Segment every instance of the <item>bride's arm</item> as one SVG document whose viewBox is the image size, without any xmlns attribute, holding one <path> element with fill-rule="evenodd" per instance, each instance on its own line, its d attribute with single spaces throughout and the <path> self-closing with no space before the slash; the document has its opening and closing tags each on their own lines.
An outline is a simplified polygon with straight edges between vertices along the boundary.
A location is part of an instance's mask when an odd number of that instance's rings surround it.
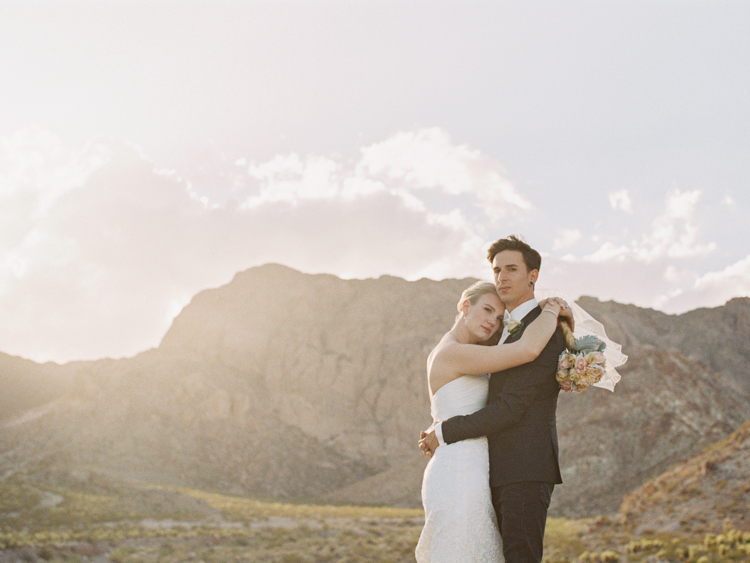
<svg viewBox="0 0 750 563">
<path fill-rule="evenodd" d="M 499 346 L 485 346 L 469 344 L 458 344 L 447 347 L 441 352 L 441 360 L 454 371 L 463 374 L 477 375 L 496 372 L 527 363 L 535 359 L 541 352 L 556 330 L 560 306 L 554 302 L 549 302 L 538 317 L 527 327 L 520 339 L 516 342 Z"/>
</svg>

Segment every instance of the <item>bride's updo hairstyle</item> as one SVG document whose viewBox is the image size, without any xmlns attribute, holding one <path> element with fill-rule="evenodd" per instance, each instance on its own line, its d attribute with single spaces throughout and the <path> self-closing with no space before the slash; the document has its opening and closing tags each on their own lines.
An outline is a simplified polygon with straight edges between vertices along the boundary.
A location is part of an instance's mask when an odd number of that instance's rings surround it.
<svg viewBox="0 0 750 563">
<path fill-rule="evenodd" d="M 497 291 L 495 286 L 492 282 L 480 281 L 471 285 L 471 286 L 464 290 L 457 304 L 458 315 L 456 317 L 456 321 L 460 318 L 462 311 L 462 304 L 468 299 L 471 305 L 475 305 L 480 297 L 488 293 L 494 293 L 497 297 Z"/>
</svg>

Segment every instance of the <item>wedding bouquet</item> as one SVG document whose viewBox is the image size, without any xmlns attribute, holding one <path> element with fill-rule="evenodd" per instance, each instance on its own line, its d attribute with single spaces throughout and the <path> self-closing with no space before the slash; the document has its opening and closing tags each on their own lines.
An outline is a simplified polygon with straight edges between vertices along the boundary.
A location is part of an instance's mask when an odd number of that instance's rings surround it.
<svg viewBox="0 0 750 563">
<path fill-rule="evenodd" d="M 606 360 L 603 353 L 607 344 L 597 337 L 592 335 L 588 335 L 575 339 L 566 323 L 561 323 L 566 339 L 567 350 L 562 352 L 559 358 L 558 367 L 556 378 L 563 391 L 571 391 L 582 392 L 592 385 L 599 382 L 606 370 Z"/>
</svg>

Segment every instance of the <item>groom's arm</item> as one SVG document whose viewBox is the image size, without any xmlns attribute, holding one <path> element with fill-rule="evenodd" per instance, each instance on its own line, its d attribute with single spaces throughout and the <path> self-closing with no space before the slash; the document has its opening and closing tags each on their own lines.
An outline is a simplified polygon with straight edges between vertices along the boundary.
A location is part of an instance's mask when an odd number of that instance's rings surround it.
<svg viewBox="0 0 750 563">
<path fill-rule="evenodd" d="M 471 414 L 453 417 L 441 423 L 442 442 L 448 444 L 467 439 L 489 435 L 514 425 L 518 422 L 530 404 L 538 395 L 540 387 L 549 383 L 549 375 L 557 370 L 562 335 L 558 329 L 535 361 L 514 368 L 514 374 L 507 378 L 501 394 L 485 407 Z"/>
</svg>

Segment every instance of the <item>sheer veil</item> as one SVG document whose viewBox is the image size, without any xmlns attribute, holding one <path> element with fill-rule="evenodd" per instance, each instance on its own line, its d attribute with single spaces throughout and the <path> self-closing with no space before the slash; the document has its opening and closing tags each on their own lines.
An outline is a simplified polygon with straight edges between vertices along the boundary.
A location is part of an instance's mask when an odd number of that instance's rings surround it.
<svg viewBox="0 0 750 563">
<path fill-rule="evenodd" d="M 608 338 L 602 324 L 594 318 L 565 294 L 559 291 L 547 289 L 536 290 L 536 297 L 540 300 L 551 297 L 559 297 L 567 301 L 573 310 L 575 325 L 574 335 L 576 338 L 586 335 L 594 335 L 606 343 L 605 354 L 607 369 L 601 380 L 593 385 L 595 386 L 614 391 L 615 385 L 622 379 L 616 368 L 621 366 L 627 361 L 628 356 L 622 353 L 622 346 Z"/>
</svg>

